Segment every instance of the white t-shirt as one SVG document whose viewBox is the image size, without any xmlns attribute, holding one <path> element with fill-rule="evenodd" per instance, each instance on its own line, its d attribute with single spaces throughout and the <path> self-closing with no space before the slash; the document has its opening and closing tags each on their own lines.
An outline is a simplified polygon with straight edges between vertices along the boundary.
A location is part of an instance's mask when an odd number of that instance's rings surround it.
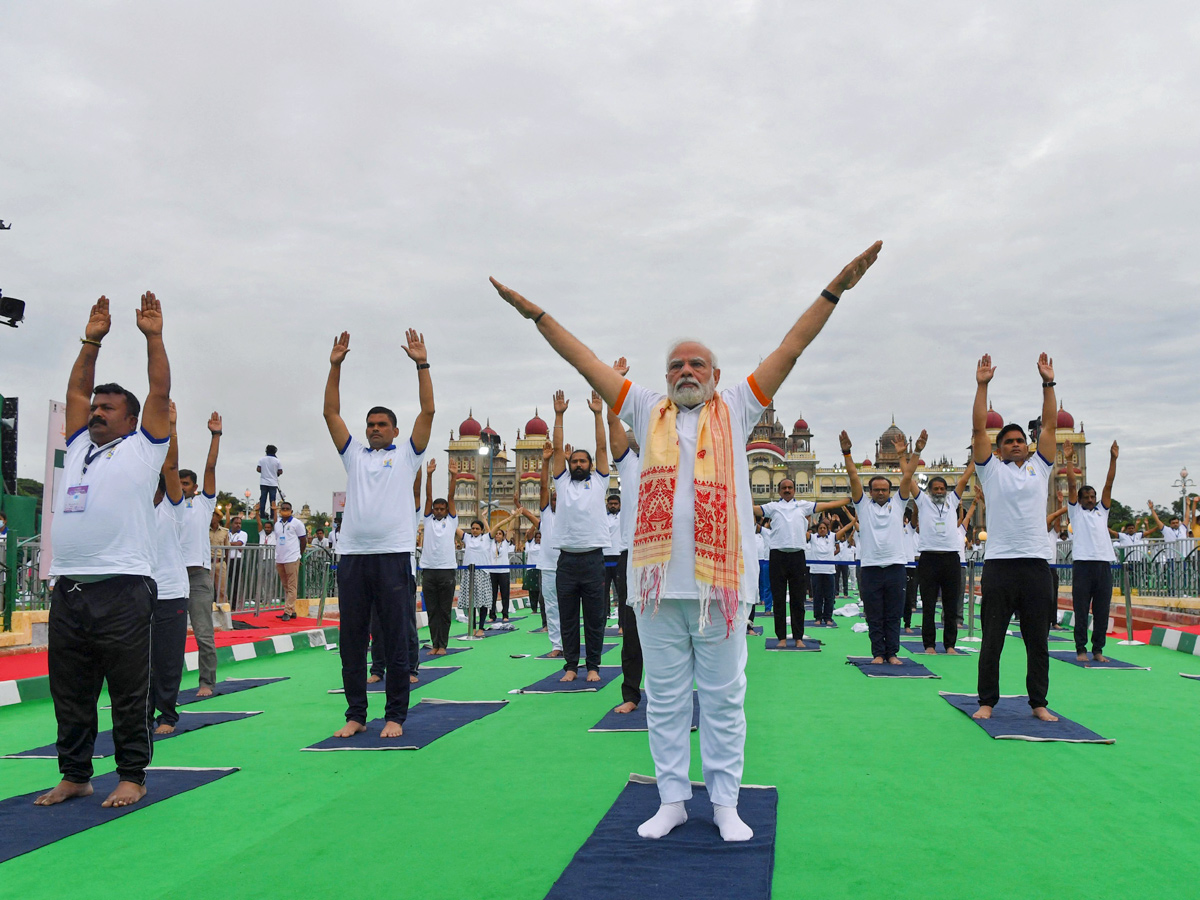
<svg viewBox="0 0 1200 900">
<path fill-rule="evenodd" d="M 609 477 L 593 470 L 588 478 L 578 481 L 572 479 L 569 467 L 555 478 L 557 498 L 557 515 L 554 531 L 553 543 L 558 549 L 576 552 L 598 549 L 609 550 L 609 530 L 607 522 L 606 497 Z"/>
<path fill-rule="evenodd" d="M 671 557 L 668 564 L 663 599 L 699 599 L 699 593 L 695 579 L 695 503 L 694 460 L 697 450 L 697 433 L 702 406 L 691 409 L 677 409 L 676 428 L 679 444 L 679 460 L 673 509 Z M 754 519 L 747 456 L 744 450 L 747 438 L 769 401 L 749 377 L 732 388 L 719 392 L 729 408 L 734 449 L 734 490 L 741 546 L 742 576 L 739 593 L 740 602 L 752 604 L 757 594 L 758 570 L 752 563 L 757 557 Z M 624 399 L 613 409 L 633 430 L 640 447 L 647 448 L 651 418 L 664 395 L 627 381 L 623 389 Z"/>
<path fill-rule="evenodd" d="M 273 456 L 265 456 L 258 461 L 259 475 L 259 482 L 261 486 L 278 486 L 279 482 L 279 474 L 282 468 L 277 458 Z M 263 510 L 264 514 L 269 511 Z"/>
<path fill-rule="evenodd" d="M 498 565 L 504 567 L 487 570 L 492 573 L 501 574 L 510 572 L 510 555 L 515 549 L 513 544 L 506 540 L 498 543 L 493 538 L 489 544 L 489 560 L 488 565 Z"/>
<path fill-rule="evenodd" d="M 858 550 L 857 545 L 851 545 L 847 542 L 837 542 L 837 552 L 836 557 L 839 561 L 848 562 L 855 561 L 858 557 Z"/>
<path fill-rule="evenodd" d="M 275 539 L 276 547 L 275 563 L 288 563 L 298 561 L 301 557 L 300 539 L 306 536 L 306 530 L 303 524 L 294 516 L 286 521 L 282 519 L 277 519 L 272 535 Z"/>
<path fill-rule="evenodd" d="M 275 532 L 273 530 L 272 532 L 263 536 L 261 543 L 265 546 L 277 546 L 277 540 Z"/>
<path fill-rule="evenodd" d="M 248 541 L 248 535 L 243 529 L 236 532 L 230 531 L 228 540 L 232 547 L 235 541 L 244 546 Z M 228 551 L 228 558 L 231 560 L 240 558 L 242 555 L 242 550 L 234 548 Z"/>
<path fill-rule="evenodd" d="M 958 552 L 960 557 L 960 561 L 966 562 L 966 543 L 967 529 L 965 524 L 961 524 L 957 526 L 958 542 Z"/>
<path fill-rule="evenodd" d="M 908 563 L 910 558 L 903 519 L 906 502 L 900 498 L 898 491 L 893 491 L 886 503 L 879 504 L 872 500 L 866 489 L 854 503 L 859 524 L 859 538 L 860 558 L 863 566 L 884 566 Z"/>
<path fill-rule="evenodd" d="M 189 567 L 200 567 L 212 569 L 212 547 L 209 535 L 212 517 L 216 507 L 216 496 L 198 492 L 192 497 L 184 499 L 180 508 L 183 524 L 181 543 L 185 565 Z"/>
<path fill-rule="evenodd" d="M 808 543 L 806 536 L 808 527 L 808 520 L 815 510 L 816 502 L 804 500 L 783 501 L 779 500 L 762 505 L 763 516 L 771 520 L 771 530 L 773 537 L 773 548 L 788 551 L 806 550 Z"/>
<path fill-rule="evenodd" d="M 756 533 L 755 537 L 758 554 L 759 561 L 768 561 L 770 556 L 769 530 L 765 530 Z"/>
<path fill-rule="evenodd" d="M 157 550 L 154 578 L 157 585 L 157 599 L 179 599 L 188 597 L 190 590 L 189 578 L 183 556 L 180 540 L 184 525 L 182 510 L 182 500 L 177 506 L 169 498 L 165 496 L 155 509 Z"/>
<path fill-rule="evenodd" d="M 542 549 L 542 545 L 538 542 L 530 540 L 525 544 L 525 565 L 532 566 L 537 568 L 541 555 Z"/>
<path fill-rule="evenodd" d="M 1046 559 L 1048 543 L 1046 520 L 1046 503 L 1052 465 L 1037 451 L 1022 464 L 1006 463 L 991 454 L 982 462 L 976 462 L 976 474 L 987 498 L 986 515 L 988 536 L 985 548 L 985 560 L 1023 558 Z"/>
<path fill-rule="evenodd" d="M 961 500 L 953 489 L 947 492 L 941 501 L 935 500 L 928 492 L 918 490 L 915 500 L 920 528 L 917 539 L 917 552 L 960 552 L 962 548 L 962 539 L 958 530 L 957 513 Z"/>
<path fill-rule="evenodd" d="M 487 566 L 491 564 L 490 550 L 489 546 L 492 542 L 490 535 L 484 534 L 476 536 L 468 532 L 463 535 L 464 548 L 463 565 Z"/>
<path fill-rule="evenodd" d="M 637 511 L 637 503 L 640 485 L 641 461 L 639 454 L 628 448 L 621 458 L 615 462 L 620 482 L 621 506 L 620 516 L 621 538 L 621 550 L 629 550 L 632 546 L 633 536 L 636 525 Z M 626 575 L 628 583 L 632 583 L 633 574 L 632 553 L 628 553 L 626 564 Z M 628 605 L 634 605 L 635 599 L 630 593 L 626 601 Z"/>
<path fill-rule="evenodd" d="M 1070 516 L 1070 526 L 1073 530 L 1072 539 L 1072 558 L 1081 560 L 1092 559 L 1107 563 L 1116 563 L 1117 555 L 1112 548 L 1112 541 L 1109 537 L 1109 510 L 1100 502 L 1092 509 L 1085 509 L 1077 503 L 1067 505 Z"/>
<path fill-rule="evenodd" d="M 834 559 L 835 538 L 832 534 L 828 534 L 823 537 L 814 533 L 808 541 L 809 547 L 806 560 L 808 564 L 810 574 L 835 574 L 835 566 L 831 564 Z M 829 561 L 829 565 L 821 565 L 822 561 Z"/>
<path fill-rule="evenodd" d="M 154 497 L 170 439 L 153 439 L 142 429 L 118 441 L 97 449 L 88 438 L 84 428 L 68 439 L 63 471 L 55 490 L 50 576 L 133 574 L 152 577 L 157 555 Z M 92 463 L 85 462 L 92 453 Z"/>
<path fill-rule="evenodd" d="M 540 571 L 556 571 L 557 563 L 559 556 L 559 550 L 554 543 L 554 537 L 557 514 L 548 504 L 541 512 L 539 526 L 541 534 L 541 553 L 537 564 Z"/>
<path fill-rule="evenodd" d="M 424 518 L 424 534 L 421 561 L 422 570 L 451 570 L 457 567 L 455 548 L 455 537 L 458 526 L 458 517 L 446 515 L 440 521 L 431 514 Z"/>
<path fill-rule="evenodd" d="M 622 522 L 623 518 L 622 513 L 606 513 L 606 522 L 609 534 L 609 545 L 606 551 L 607 556 L 616 556 L 628 547 L 624 546 Z"/>
<path fill-rule="evenodd" d="M 903 527 L 903 532 L 907 556 L 909 562 L 915 562 L 917 555 L 917 532 L 913 529 L 911 525 L 906 523 Z"/>
<path fill-rule="evenodd" d="M 1190 548 L 1186 545 L 1174 543 L 1172 542 L 1183 541 L 1191 538 L 1190 530 L 1182 524 L 1177 529 L 1165 524 L 1162 529 L 1162 537 L 1166 545 L 1163 559 L 1175 559 L 1184 556 Z"/>
<path fill-rule="evenodd" d="M 416 450 L 410 438 L 379 450 L 373 450 L 351 436 L 341 451 L 341 458 L 347 473 L 346 497 L 338 549 L 341 555 L 351 555 L 416 552 L 416 525 L 413 512 L 413 482 L 422 465 L 424 453 Z"/>
</svg>

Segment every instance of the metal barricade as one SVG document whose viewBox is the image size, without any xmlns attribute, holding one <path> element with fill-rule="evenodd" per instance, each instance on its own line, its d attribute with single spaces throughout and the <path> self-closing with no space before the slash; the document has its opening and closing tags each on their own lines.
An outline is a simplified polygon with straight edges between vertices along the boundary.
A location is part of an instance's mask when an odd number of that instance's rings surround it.
<svg viewBox="0 0 1200 900">
<path fill-rule="evenodd" d="M 265 609 L 283 608 L 284 599 L 283 587 L 275 566 L 275 545 L 253 544 L 241 546 L 217 545 L 212 547 L 214 590 L 214 598 L 219 602 L 229 603 L 231 610 L 237 612 L 253 609 L 256 614 Z"/>
</svg>

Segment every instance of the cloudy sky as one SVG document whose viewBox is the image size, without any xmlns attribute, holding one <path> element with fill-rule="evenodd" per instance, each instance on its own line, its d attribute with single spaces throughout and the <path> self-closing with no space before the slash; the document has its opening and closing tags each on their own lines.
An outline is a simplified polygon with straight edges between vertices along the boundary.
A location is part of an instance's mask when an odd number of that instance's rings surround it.
<svg viewBox="0 0 1200 900">
<path fill-rule="evenodd" d="M 1116 438 L 1124 450 L 1115 496 L 1128 504 L 1170 500 L 1182 465 L 1200 476 L 1196 251 L 1200 136 L 1200 8 L 1189 4 L 619 2 L 290 3 L 6 3 L 0 6 L 0 174 L 0 289 L 27 301 L 27 322 L 0 335 L 0 392 L 22 398 L 21 476 L 42 478 L 46 401 L 61 397 L 90 303 L 105 292 L 116 318 L 97 375 L 145 392 L 144 348 L 133 314 L 139 292 L 153 288 L 163 301 L 185 466 L 201 466 L 208 412 L 226 416 L 219 482 L 225 490 L 253 489 L 263 444 L 279 444 L 288 496 L 324 510 L 345 479 L 319 412 L 330 343 L 343 328 L 353 336 L 343 379 L 343 411 L 353 430 L 374 402 L 396 407 L 406 431 L 417 406 L 414 368 L 399 349 L 406 325 L 425 332 L 437 391 L 436 451 L 471 408 L 509 440 L 557 386 L 574 398 L 567 439 L 589 442 L 583 383 L 488 286 L 492 274 L 550 310 L 605 358 L 627 355 L 636 378 L 660 385 L 667 340 L 693 334 L 717 349 L 726 379 L 744 377 L 843 264 L 879 237 L 886 243 L 878 264 L 846 298 L 776 398 L 783 419 L 807 418 L 823 462 L 837 461 L 836 432 L 844 427 L 866 449 L 894 417 L 904 430 L 930 430 L 929 455 L 965 456 L 976 357 L 990 351 L 998 368 L 992 399 L 1006 418 L 1024 423 L 1039 412 L 1038 352 L 1054 356 L 1060 396 L 1100 451 Z"/>
</svg>

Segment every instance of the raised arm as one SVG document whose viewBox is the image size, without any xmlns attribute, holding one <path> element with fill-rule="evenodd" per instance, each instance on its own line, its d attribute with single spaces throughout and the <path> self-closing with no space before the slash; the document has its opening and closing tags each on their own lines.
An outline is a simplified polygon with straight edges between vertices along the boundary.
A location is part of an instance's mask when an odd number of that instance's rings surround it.
<svg viewBox="0 0 1200 900">
<path fill-rule="evenodd" d="M 457 512 L 454 498 L 455 496 L 457 476 L 457 463 L 452 459 L 448 464 L 447 510 L 449 516 L 457 518 Z"/>
<path fill-rule="evenodd" d="M 419 468 L 414 477 L 413 486 L 414 509 L 418 511 L 421 507 L 420 499 L 421 495 L 421 474 Z"/>
<path fill-rule="evenodd" d="M 70 437 L 88 426 L 95 373 L 95 365 L 102 340 L 111 328 L 108 298 L 102 295 L 92 307 L 84 332 L 79 353 L 70 373 L 66 397 L 65 424 L 66 436 Z"/>
<path fill-rule="evenodd" d="M 222 419 L 218 412 L 214 411 L 208 420 L 207 427 L 210 432 L 210 445 L 205 466 L 203 480 L 203 493 L 208 496 L 216 496 L 216 467 L 219 450 L 220 437 L 223 433 L 222 424 Z"/>
<path fill-rule="evenodd" d="M 1073 443 L 1069 440 L 1065 440 L 1063 446 L 1063 465 L 1066 475 L 1068 490 L 1067 498 L 1069 503 L 1073 505 L 1078 502 L 1077 483 L 1075 472 L 1075 467 L 1073 457 Z"/>
<path fill-rule="evenodd" d="M 423 335 L 410 328 L 406 333 L 406 345 L 403 350 L 415 364 L 417 368 L 420 411 L 415 420 L 411 435 L 412 444 L 417 453 L 422 453 L 428 445 L 431 433 L 435 410 L 434 397 L 426 348 Z"/>
<path fill-rule="evenodd" d="M 1038 446 L 1041 456 L 1053 466 L 1056 447 L 1057 402 L 1054 388 L 1055 384 L 1055 377 L 1052 359 L 1042 352 L 1038 361 L 1038 371 L 1042 381 L 1043 400 L 1041 433 L 1038 437 Z"/>
<path fill-rule="evenodd" d="M 919 464 L 919 457 L 927 442 L 928 437 L 926 431 L 922 430 L 914 446 L 914 453 L 906 454 L 906 442 L 903 436 L 898 434 L 894 436 L 894 443 L 902 461 L 901 467 L 902 477 L 899 486 L 899 495 L 902 500 L 906 500 L 920 492 L 914 484 L 913 476 Z"/>
<path fill-rule="evenodd" d="M 963 474 L 957 481 L 954 489 L 956 494 L 960 501 L 964 496 L 971 477 L 974 473 L 975 469 L 975 464 L 973 460 L 969 460 L 968 464 Z"/>
<path fill-rule="evenodd" d="M 1153 501 L 1148 501 L 1148 506 L 1155 524 L 1155 528 L 1147 531 L 1146 534 L 1156 530 L 1162 530 L 1164 526 L 1156 511 Z"/>
<path fill-rule="evenodd" d="M 609 448 L 612 462 L 621 459 L 629 449 L 629 442 L 622 423 L 617 415 L 613 411 L 611 406 L 606 405 L 606 412 L 609 440 Z M 613 363 L 613 370 L 623 378 L 627 375 L 629 368 L 625 358 L 621 357 Z"/>
<path fill-rule="evenodd" d="M 843 508 L 848 506 L 852 503 L 849 497 L 845 497 L 835 500 L 818 502 L 814 508 L 814 513 L 819 513 L 838 508 Z M 755 511 L 760 513 L 760 510 Z"/>
<path fill-rule="evenodd" d="M 877 241 L 845 267 L 793 325 L 777 348 L 760 363 L 753 375 L 754 380 L 761 392 L 767 397 L 773 397 L 794 366 L 798 358 L 822 329 L 834 310 L 837 303 L 844 292 L 854 287 L 877 258 L 883 242 Z"/>
<path fill-rule="evenodd" d="M 852 517 L 851 521 L 839 529 L 835 533 L 835 540 L 840 541 L 848 533 L 854 529 L 856 522 Z"/>
<path fill-rule="evenodd" d="M 349 431 L 340 414 L 340 369 L 349 350 L 349 332 L 343 332 L 335 339 L 330 356 L 330 367 L 324 397 L 323 415 L 331 438 L 339 453 L 345 450 L 350 439 Z"/>
<path fill-rule="evenodd" d="M 550 505 L 550 471 L 554 455 L 554 446 L 549 440 L 543 443 L 542 462 L 540 473 L 540 486 L 539 509 L 544 510 Z M 558 438 L 561 448 L 561 429 Z"/>
<path fill-rule="evenodd" d="M 566 467 L 566 456 L 564 451 L 563 432 L 563 416 L 570 402 L 565 398 L 564 392 L 560 390 L 555 393 L 553 400 L 553 406 L 555 414 L 555 419 L 552 431 L 553 445 L 552 474 L 556 478 L 562 474 Z M 548 495 L 545 501 L 548 502 Z"/>
<path fill-rule="evenodd" d="M 168 417 L 170 438 L 167 455 L 162 468 L 166 489 L 166 495 L 172 504 L 177 505 L 182 502 L 183 492 L 179 475 L 179 457 L 177 431 L 176 427 L 177 419 L 176 407 L 174 401 L 169 401 L 169 410 Z"/>
<path fill-rule="evenodd" d="M 1110 448 L 1110 461 L 1105 483 L 1102 492 L 1101 502 L 1106 510 L 1111 509 L 1112 499 L 1111 500 L 1112 486 L 1115 480 L 1117 461 L 1119 454 L 1119 447 L 1115 440 Z"/>
<path fill-rule="evenodd" d="M 610 470 L 603 412 L 604 406 L 598 394 L 593 390 L 588 405 L 594 416 L 596 442 L 595 461 L 595 471 L 603 477 L 608 477 Z"/>
<path fill-rule="evenodd" d="M 160 440 L 170 437 L 169 411 L 171 380 L 169 364 L 162 338 L 163 322 L 161 305 L 152 292 L 147 292 L 141 296 L 141 307 L 136 314 L 138 328 L 146 338 L 149 389 L 142 411 L 141 427 L 152 438 Z"/>
<path fill-rule="evenodd" d="M 989 354 L 984 354 L 978 362 L 976 374 L 977 389 L 972 411 L 972 449 L 973 461 L 977 466 L 986 463 L 992 454 L 992 443 L 987 433 L 986 423 L 988 410 L 988 385 L 994 376 L 995 371 Z"/>
<path fill-rule="evenodd" d="M 844 429 L 839 436 L 839 441 L 851 488 L 851 501 L 856 503 L 863 498 L 863 487 L 854 462 L 851 455 L 852 447 L 851 440 Z"/>
<path fill-rule="evenodd" d="M 573 335 L 544 310 L 493 278 L 489 278 L 492 284 L 502 298 L 527 319 L 533 319 L 538 330 L 556 352 L 579 372 L 610 406 L 617 404 L 624 381 L 612 368 L 605 364 L 584 344 Z"/>
<path fill-rule="evenodd" d="M 433 494 L 433 475 L 436 469 L 436 460 L 430 459 L 427 464 L 426 469 L 426 498 L 423 513 L 426 517 L 432 514 Z M 447 501 L 449 504 L 449 497 Z"/>
</svg>

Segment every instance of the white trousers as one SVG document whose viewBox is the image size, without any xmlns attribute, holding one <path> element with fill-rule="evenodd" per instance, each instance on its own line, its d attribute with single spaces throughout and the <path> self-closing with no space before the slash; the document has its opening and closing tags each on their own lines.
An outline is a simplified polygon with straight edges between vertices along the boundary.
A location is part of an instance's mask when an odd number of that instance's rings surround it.
<svg viewBox="0 0 1200 900">
<path fill-rule="evenodd" d="M 736 807 L 743 773 L 746 724 L 744 709 L 747 650 L 745 619 L 749 609 L 744 605 L 728 638 L 721 620 L 706 625 L 702 635 L 699 629 L 699 602 L 695 600 L 662 600 L 656 613 L 648 603 L 644 612 L 635 607 L 644 663 L 649 741 L 662 804 L 683 801 L 693 796 L 689 776 L 693 680 L 699 692 L 699 734 L 703 780 L 714 805 Z"/>
<path fill-rule="evenodd" d="M 556 570 L 542 570 L 541 591 L 542 602 L 546 611 L 548 635 L 553 650 L 562 650 L 561 627 L 557 593 Z"/>
</svg>

